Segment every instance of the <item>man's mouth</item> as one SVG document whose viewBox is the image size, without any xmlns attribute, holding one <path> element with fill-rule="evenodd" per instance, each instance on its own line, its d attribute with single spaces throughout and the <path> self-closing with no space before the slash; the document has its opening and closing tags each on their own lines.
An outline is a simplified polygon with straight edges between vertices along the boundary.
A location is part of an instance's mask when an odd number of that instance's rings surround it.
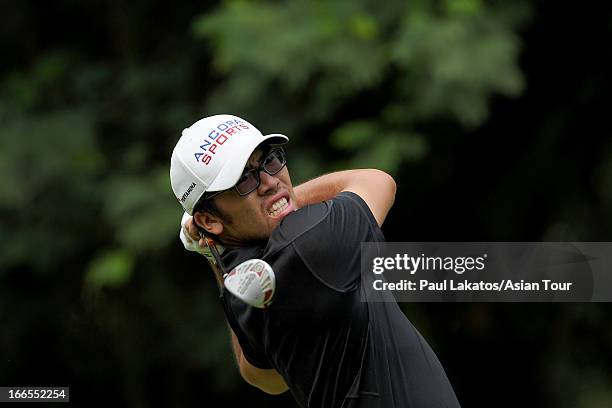
<svg viewBox="0 0 612 408">
<path fill-rule="evenodd" d="M 289 204 L 287 198 L 283 197 L 278 200 L 279 201 L 274 202 L 270 208 L 268 210 L 268 214 L 273 217 L 275 217 L 281 214 L 287 208 Z"/>
</svg>

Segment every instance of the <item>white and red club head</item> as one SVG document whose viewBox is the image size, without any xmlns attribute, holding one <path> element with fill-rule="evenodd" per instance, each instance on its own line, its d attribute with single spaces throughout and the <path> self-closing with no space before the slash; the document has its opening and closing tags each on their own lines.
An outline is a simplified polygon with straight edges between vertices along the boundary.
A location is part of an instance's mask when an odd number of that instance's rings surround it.
<svg viewBox="0 0 612 408">
<path fill-rule="evenodd" d="M 265 308 L 271 304 L 275 291 L 276 284 L 275 277 L 272 267 L 266 262 L 260 259 L 250 259 L 240 264 L 227 274 L 224 280 L 224 284 L 227 290 L 235 296 L 250 305 L 259 308 Z"/>
</svg>

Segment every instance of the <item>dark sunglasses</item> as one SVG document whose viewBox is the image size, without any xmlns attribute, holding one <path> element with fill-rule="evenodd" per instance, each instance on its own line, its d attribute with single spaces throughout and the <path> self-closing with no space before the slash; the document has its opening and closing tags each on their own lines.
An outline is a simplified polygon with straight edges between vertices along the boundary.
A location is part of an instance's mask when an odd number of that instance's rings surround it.
<svg viewBox="0 0 612 408">
<path fill-rule="evenodd" d="M 261 185 L 260 172 L 263 171 L 272 176 L 277 174 L 285 167 L 287 162 L 284 150 L 279 147 L 271 150 L 261 161 L 257 168 L 245 171 L 233 187 L 240 196 L 245 196 L 256 190 Z M 205 199 L 210 199 L 228 190 L 223 190 L 206 195 Z"/>
</svg>

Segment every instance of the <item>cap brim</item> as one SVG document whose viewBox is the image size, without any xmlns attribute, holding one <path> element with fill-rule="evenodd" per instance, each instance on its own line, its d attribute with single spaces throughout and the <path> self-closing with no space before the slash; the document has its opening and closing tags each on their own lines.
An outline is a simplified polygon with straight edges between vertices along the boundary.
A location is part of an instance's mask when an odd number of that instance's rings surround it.
<svg viewBox="0 0 612 408">
<path fill-rule="evenodd" d="M 237 150 L 237 151 L 231 159 L 226 162 L 215 179 L 206 190 L 206 192 L 212 192 L 225 190 L 231 188 L 238 182 L 249 159 L 254 150 L 262 143 L 266 141 L 270 141 L 274 144 L 284 144 L 288 142 L 288 137 L 282 134 L 271 134 L 263 136 L 262 138 L 255 138 Z"/>
</svg>

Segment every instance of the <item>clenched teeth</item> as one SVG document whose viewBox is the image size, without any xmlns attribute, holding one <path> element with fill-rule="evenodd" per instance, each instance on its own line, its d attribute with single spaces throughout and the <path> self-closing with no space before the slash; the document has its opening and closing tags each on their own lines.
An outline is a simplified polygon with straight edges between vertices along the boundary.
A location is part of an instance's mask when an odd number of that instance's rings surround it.
<svg viewBox="0 0 612 408">
<path fill-rule="evenodd" d="M 288 204 L 287 198 L 283 197 L 273 204 L 269 210 L 268 211 L 269 215 L 273 216 L 273 217 L 278 215 L 283 211 L 285 210 Z"/>
</svg>

